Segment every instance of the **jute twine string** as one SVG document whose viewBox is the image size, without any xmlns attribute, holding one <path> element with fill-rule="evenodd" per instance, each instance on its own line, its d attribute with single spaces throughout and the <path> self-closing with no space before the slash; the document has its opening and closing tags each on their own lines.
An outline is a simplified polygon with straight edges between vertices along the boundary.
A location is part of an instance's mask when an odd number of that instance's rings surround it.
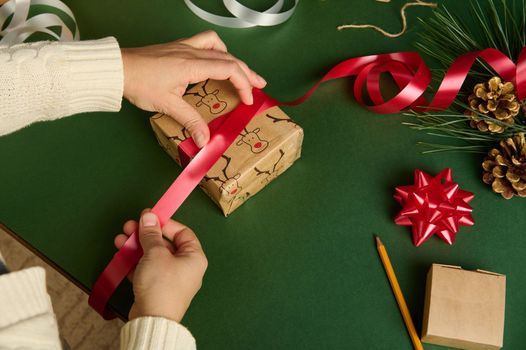
<svg viewBox="0 0 526 350">
<path fill-rule="evenodd" d="M 390 38 L 394 38 L 398 37 L 402 35 L 406 32 L 407 28 L 407 19 L 405 11 L 408 7 L 418 6 L 436 8 L 438 3 L 431 3 L 425 2 L 421 0 L 415 0 L 417 1 L 405 3 L 401 8 L 400 13 L 402 20 L 402 31 L 395 33 L 390 33 L 379 27 L 375 25 L 371 24 L 351 24 L 341 25 L 336 28 L 339 30 L 354 28 L 358 28 L 363 29 L 368 28 L 373 29 L 379 32 L 383 35 Z M 391 2 L 391 0 L 375 0 L 378 2 L 387 3 Z"/>
</svg>

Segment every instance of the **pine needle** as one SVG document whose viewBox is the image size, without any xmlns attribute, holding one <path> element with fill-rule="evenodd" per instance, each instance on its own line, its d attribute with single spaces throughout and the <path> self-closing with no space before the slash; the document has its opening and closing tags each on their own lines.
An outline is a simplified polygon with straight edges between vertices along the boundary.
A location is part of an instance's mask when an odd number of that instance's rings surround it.
<svg viewBox="0 0 526 350">
<path fill-rule="evenodd" d="M 497 48 L 515 61 L 521 50 L 526 44 L 526 0 L 513 1 L 497 0 L 487 0 L 482 7 L 479 1 L 471 0 L 466 5 L 466 13 L 462 13 L 463 18 L 471 18 L 466 22 L 451 12 L 446 6 L 438 7 L 431 18 L 425 20 L 419 19 L 422 27 L 416 46 L 420 51 L 441 63 L 442 68 L 432 69 L 433 81 L 438 84 L 443 78 L 447 69 L 457 57 L 467 52 L 492 47 Z M 423 153 L 446 152 L 484 152 L 492 145 L 519 132 L 526 132 L 526 119 L 523 112 L 517 118 L 515 123 L 510 125 L 475 111 L 478 119 L 507 127 L 503 133 L 497 134 L 479 131 L 470 127 L 468 118 L 464 115 L 464 111 L 471 108 L 467 105 L 467 97 L 471 94 L 473 86 L 477 83 L 489 80 L 495 73 L 485 62 L 478 60 L 471 70 L 453 105 L 446 111 L 420 113 L 413 111 L 405 114 L 410 118 L 404 124 L 414 129 L 424 131 L 428 134 L 442 139 L 445 143 L 419 143 L 432 149 Z"/>
</svg>

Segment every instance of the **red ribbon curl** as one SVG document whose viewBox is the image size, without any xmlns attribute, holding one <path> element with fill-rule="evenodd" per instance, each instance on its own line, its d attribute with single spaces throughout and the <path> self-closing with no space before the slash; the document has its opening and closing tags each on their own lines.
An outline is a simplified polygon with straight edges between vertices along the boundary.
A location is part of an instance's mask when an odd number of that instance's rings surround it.
<svg viewBox="0 0 526 350">
<path fill-rule="evenodd" d="M 199 151 L 190 138 L 180 144 L 180 153 L 188 164 L 162 197 L 151 210 L 159 217 L 162 225 L 169 220 L 191 192 L 254 116 L 273 106 L 284 105 L 297 105 L 309 98 L 322 82 L 345 77 L 356 77 L 354 84 L 354 94 L 357 102 L 374 112 L 382 114 L 397 113 L 407 108 L 423 111 L 439 110 L 449 107 L 456 97 L 472 66 L 478 57 L 490 66 L 506 81 L 514 82 L 517 90 L 517 95 L 521 101 L 526 98 L 526 47 L 521 52 L 517 66 L 504 53 L 492 48 L 466 53 L 455 60 L 446 73 L 431 103 L 427 104 L 423 96 L 431 81 L 431 72 L 419 54 L 414 52 L 403 52 L 359 57 L 346 60 L 336 65 L 317 83 L 301 97 L 291 102 L 279 102 L 258 89 L 253 90 L 254 104 L 249 106 L 242 104 L 229 113 L 210 122 L 211 136 L 209 143 Z M 107 320 L 116 317 L 106 306 L 111 296 L 117 287 L 138 262 L 142 255 L 137 233 L 133 233 L 112 259 L 94 284 L 88 303 Z M 400 90 L 394 97 L 387 101 L 382 97 L 379 79 L 380 73 L 390 73 Z M 372 102 L 371 106 L 365 103 L 361 92 L 364 86 Z"/>
</svg>

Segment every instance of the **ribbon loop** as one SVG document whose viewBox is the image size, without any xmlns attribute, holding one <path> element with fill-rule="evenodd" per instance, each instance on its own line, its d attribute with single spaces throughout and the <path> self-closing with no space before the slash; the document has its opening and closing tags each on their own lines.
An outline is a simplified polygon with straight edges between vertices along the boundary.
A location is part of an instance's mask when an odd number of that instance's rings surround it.
<svg viewBox="0 0 526 350">
<path fill-rule="evenodd" d="M 254 10 L 246 6 L 235 0 L 223 0 L 223 4 L 234 17 L 219 16 L 206 11 L 194 4 L 193 0 L 183 0 L 188 7 L 195 15 L 208 22 L 220 26 L 231 28 L 248 28 L 258 26 L 274 26 L 285 22 L 291 17 L 299 4 L 299 0 L 295 0 L 293 7 L 286 11 L 279 13 L 284 5 L 284 0 L 277 0 L 275 4 L 268 9 L 262 12 Z"/>
<path fill-rule="evenodd" d="M 8 19 L 11 17 L 10 23 L 4 30 L 0 31 L 0 45 L 6 45 L 8 46 L 24 42 L 29 37 L 33 34 L 38 32 L 47 34 L 58 40 L 65 41 L 79 40 L 79 32 L 74 15 L 70 9 L 65 4 L 58 0 L 11 0 L 0 7 L 0 29 L 4 27 Z M 29 10 L 32 5 L 43 5 L 52 7 L 64 13 L 76 25 L 73 32 L 58 15 L 50 13 L 39 14 L 29 18 Z M 58 26 L 61 28 L 60 35 L 51 30 L 50 27 Z"/>
</svg>

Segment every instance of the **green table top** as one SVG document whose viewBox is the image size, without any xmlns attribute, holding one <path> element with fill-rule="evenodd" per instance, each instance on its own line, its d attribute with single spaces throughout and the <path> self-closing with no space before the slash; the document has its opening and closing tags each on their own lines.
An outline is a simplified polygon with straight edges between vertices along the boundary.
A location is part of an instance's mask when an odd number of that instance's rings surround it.
<svg viewBox="0 0 526 350">
<path fill-rule="evenodd" d="M 516 198 L 505 202 L 480 181 L 480 155 L 463 154 L 422 155 L 415 142 L 430 138 L 401 125 L 401 115 L 376 115 L 357 105 L 352 97 L 348 79 L 326 83 L 307 103 L 283 109 L 306 130 L 302 157 L 293 167 L 226 219 L 203 191 L 195 190 L 174 218 L 192 227 L 198 234 L 210 262 L 203 286 L 182 322 L 195 334 L 200 349 L 409 349 L 411 344 L 375 249 L 373 233 L 379 234 L 387 247 L 418 331 L 421 327 L 426 273 L 433 262 L 499 272 L 508 275 L 504 348 L 517 349 L 526 344 L 526 310 L 524 260 L 525 243 L 521 226 L 526 200 Z M 144 207 L 152 206 L 181 170 L 158 145 L 147 120 L 150 115 L 125 102 L 120 113 L 93 113 L 35 125 L 0 139 L 0 221 L 89 289 L 114 253 L 113 238 L 127 219 L 136 218 Z M 388 39 L 372 31 L 336 31 L 337 24 L 376 22 L 393 31 L 398 31 L 400 0 L 387 5 L 370 0 L 302 1 L 291 21 L 276 27 L 239 30 L 218 28 L 195 17 L 180 0 L 122 1 L 67 1 L 76 15 L 83 40 L 115 35 L 123 46 L 138 46 L 180 38 L 212 28 L 218 32 L 231 50 L 268 80 L 267 93 L 284 101 L 299 96 L 329 68 L 343 59 L 367 54 L 412 50 L 418 28 L 416 16 L 426 18 L 432 12 L 426 8 L 409 9 L 410 33 L 398 39 Z M 412 246 L 409 228 L 394 225 L 393 218 L 400 207 L 392 198 L 395 185 L 411 184 L 415 167 L 433 174 L 451 166 L 456 182 L 477 196 L 472 202 L 475 227 L 461 229 L 453 246 L 448 246 L 435 236 L 418 248 Z M 120 313 L 126 315 L 132 300 L 130 285 L 126 282 L 110 302 Z M 220 9 L 220 4 L 198 1 L 210 10 Z M 245 1 L 263 8 L 274 1 Z M 451 0 L 446 3 L 461 12 L 461 3 Z"/>
</svg>

